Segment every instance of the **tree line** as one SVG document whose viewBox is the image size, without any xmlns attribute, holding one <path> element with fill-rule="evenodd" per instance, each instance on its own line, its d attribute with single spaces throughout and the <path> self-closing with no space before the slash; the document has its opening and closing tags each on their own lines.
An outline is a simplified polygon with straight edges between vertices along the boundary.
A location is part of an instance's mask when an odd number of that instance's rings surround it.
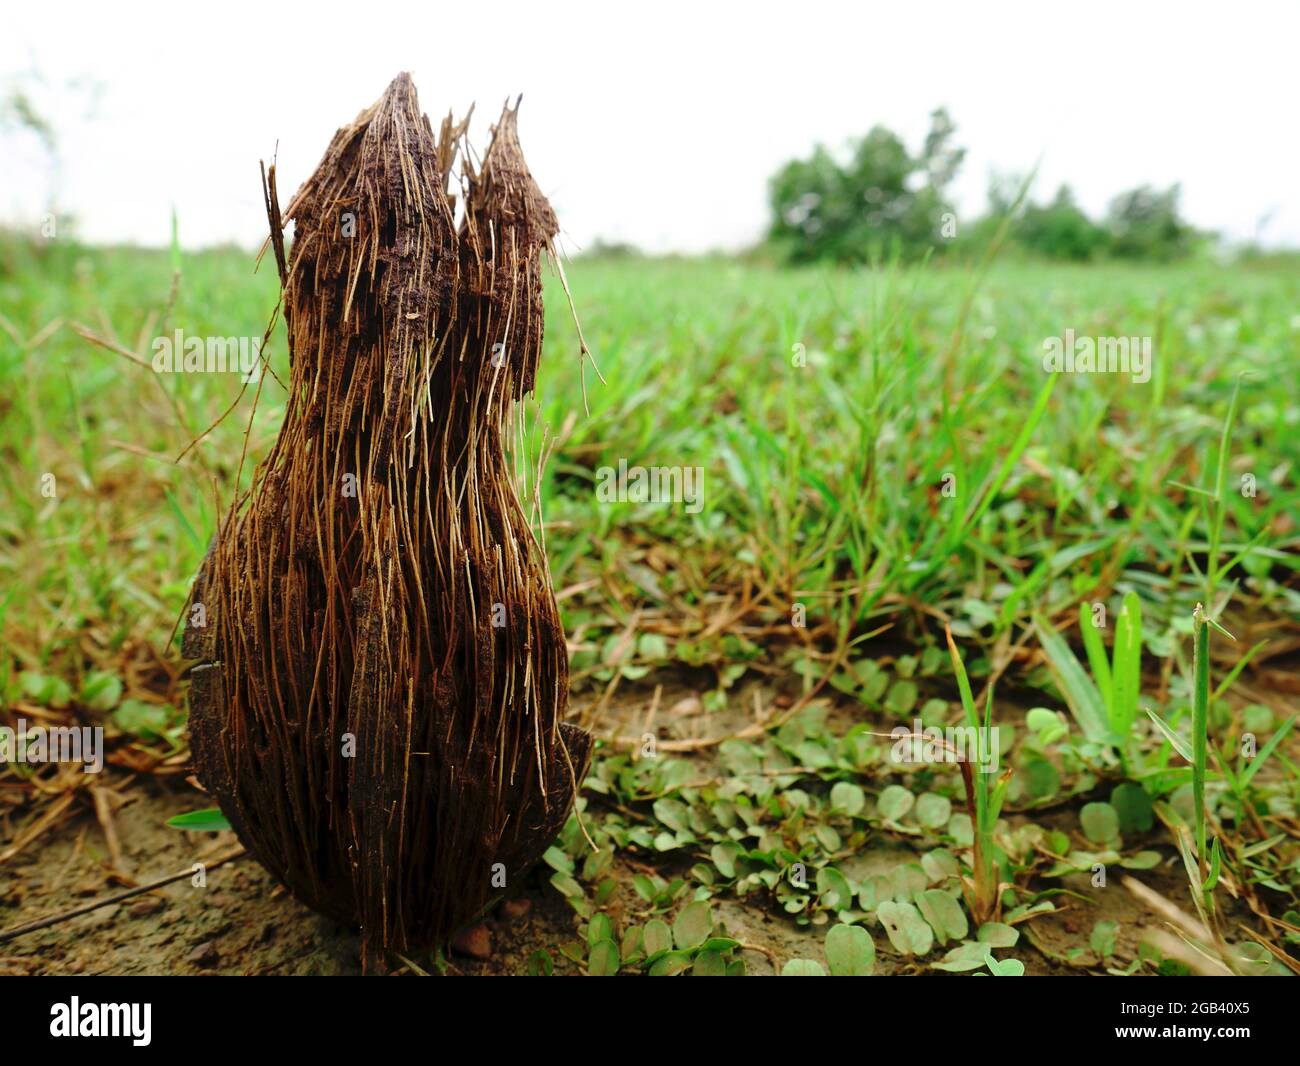
<svg viewBox="0 0 1300 1066">
<path fill-rule="evenodd" d="M 1028 180 L 1002 175 L 991 180 L 985 214 L 973 220 L 959 221 L 948 191 L 967 153 L 955 144 L 956 127 L 945 108 L 932 112 L 929 131 L 918 152 L 911 152 L 900 137 L 880 124 L 837 154 L 819 144 L 808 158 L 789 161 L 768 182 L 771 219 L 766 243 L 778 257 L 793 263 L 832 262 L 853 264 L 895 257 L 914 259 L 930 253 L 982 249 L 998 237 L 1034 256 L 1080 262 L 1108 258 L 1165 262 L 1185 257 L 1212 235 L 1195 230 L 1179 213 L 1179 184 L 1162 190 L 1145 184 L 1114 196 L 1103 218 L 1093 219 L 1079 206 L 1069 186 L 1063 184 L 1047 203 L 1033 203 L 1027 196 Z"/>
</svg>

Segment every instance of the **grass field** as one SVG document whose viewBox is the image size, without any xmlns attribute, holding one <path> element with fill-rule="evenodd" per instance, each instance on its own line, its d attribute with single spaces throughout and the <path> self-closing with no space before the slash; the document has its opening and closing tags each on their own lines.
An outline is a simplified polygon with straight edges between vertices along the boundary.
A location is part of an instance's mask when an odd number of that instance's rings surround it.
<svg viewBox="0 0 1300 1066">
<path fill-rule="evenodd" d="M 860 971 L 969 971 L 1021 963 L 1032 972 L 1179 972 L 1218 968 L 1286 972 L 1300 940 L 1300 773 L 1295 766 L 1300 636 L 1300 273 L 1286 268 L 995 265 L 792 271 L 728 260 L 578 260 L 566 270 L 584 333 L 606 382 L 581 365 L 576 331 L 558 280 L 547 295 L 548 333 L 536 401 L 521 420 L 520 484 L 537 500 L 570 645 L 574 713 L 604 738 L 583 802 L 532 892 L 526 951 L 476 962 L 425 960 L 407 966 L 574 972 Z M 184 676 L 174 627 L 220 512 L 277 435 L 285 392 L 271 375 L 242 395 L 238 374 L 155 374 L 147 365 L 155 335 L 261 336 L 276 299 L 274 271 L 236 250 L 192 254 L 29 245 L 0 243 L 0 690 L 6 715 L 108 725 L 112 803 L 73 774 L 0 767 L 0 857 L 30 889 L 0 902 L 4 926 L 58 909 L 38 858 L 58 840 L 97 822 L 107 841 L 82 857 L 105 888 L 133 858 L 108 827 L 123 796 L 206 806 L 184 778 Z M 980 725 L 993 684 L 992 712 L 1007 775 L 982 775 L 970 811 L 957 769 L 890 758 L 892 727 Z M 1152 338 L 1152 376 L 1044 372 L 1043 341 L 1066 334 Z M 596 490 L 618 465 L 702 470 L 699 502 L 606 502 Z M 137 872 L 142 879 L 187 865 L 175 850 Z M 271 369 L 287 381 L 282 329 L 267 344 Z M 1187 912 L 1181 940 L 1162 927 L 1164 905 Z M 944 626 L 971 676 L 965 702 Z M 57 929 L 7 949 L 59 946 Z M 1198 602 L 1236 641 L 1193 619 Z M 1126 875 L 1145 882 L 1156 903 L 1121 884 Z M 1209 725 L 1206 751 L 1194 744 L 1196 721 Z"/>
</svg>

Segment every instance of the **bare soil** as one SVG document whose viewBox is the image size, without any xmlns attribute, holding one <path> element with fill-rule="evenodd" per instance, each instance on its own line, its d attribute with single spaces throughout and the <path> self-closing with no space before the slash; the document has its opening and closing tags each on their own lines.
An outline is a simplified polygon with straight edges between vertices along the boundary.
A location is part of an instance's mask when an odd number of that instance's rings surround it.
<svg viewBox="0 0 1300 1066">
<path fill-rule="evenodd" d="M 316 914 L 290 896 L 252 859 L 245 857 L 207 872 L 201 888 L 192 877 L 0 944 L 0 974 L 219 975 L 360 975 L 360 939 L 355 931 Z M 0 882 L 0 929 L 74 909 L 124 890 L 110 862 L 103 830 L 88 805 L 5 864 Z M 194 833 L 167 827 L 166 819 L 211 803 L 180 777 L 113 781 L 111 768 L 105 775 L 126 800 L 113 815 L 123 867 L 140 883 L 189 870 L 239 849 L 232 833 Z M 1118 947 L 1111 965 L 1133 959 L 1144 931 L 1161 923 L 1118 884 L 1098 892 L 1081 876 L 1053 883 L 1078 894 L 1057 897 L 1058 911 L 1020 926 L 1025 936 L 1015 953 L 1031 974 L 1103 973 L 1094 959 L 1072 964 L 1063 957 L 1068 949 L 1086 945 L 1095 922 L 1109 918 L 1119 924 Z M 447 973 L 522 975 L 535 951 L 547 950 L 559 975 L 582 972 L 559 949 L 579 938 L 579 919 L 547 881 L 549 870 L 534 870 L 506 904 L 495 907 L 483 923 L 492 949 L 485 960 L 449 954 Z M 748 693 L 742 693 L 722 715 L 701 714 L 687 684 L 662 689 L 657 703 L 645 688 L 629 689 L 601 711 L 601 734 L 639 736 L 652 717 L 658 737 L 679 739 L 733 732 L 747 724 Z M 748 946 L 743 954 L 750 974 L 771 975 L 792 957 L 821 960 L 825 926 L 803 927 L 759 901 L 721 897 L 715 900 L 716 913 L 731 934 Z M 617 928 L 643 910 L 631 879 L 650 867 L 667 877 L 690 864 L 664 856 L 619 853 L 613 870 L 619 886 L 607 906 Z M 1191 908 L 1176 856 L 1154 838 L 1148 845 L 1166 857 L 1160 867 L 1137 874 L 1138 879 L 1185 908 Z M 910 858 L 908 843 L 882 834 L 845 869 L 854 877 L 887 869 Z M 878 975 L 931 973 L 923 962 L 892 953 L 887 939 L 877 935 Z M 434 970 L 428 953 L 391 959 L 390 972 L 410 974 Z M 683 756 L 699 763 L 702 778 L 716 772 L 709 750 Z M 831 719 L 853 720 L 845 709 L 836 709 Z"/>
</svg>

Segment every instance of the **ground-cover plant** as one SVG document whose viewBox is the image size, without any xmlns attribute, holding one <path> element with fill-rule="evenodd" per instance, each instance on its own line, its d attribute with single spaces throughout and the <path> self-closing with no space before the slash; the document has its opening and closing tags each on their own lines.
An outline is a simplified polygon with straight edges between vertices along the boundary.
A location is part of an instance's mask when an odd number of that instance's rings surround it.
<svg viewBox="0 0 1300 1066">
<path fill-rule="evenodd" d="M 796 957 L 788 973 L 836 972 L 835 951 L 863 945 L 862 936 L 888 943 L 892 955 L 918 967 L 965 973 L 985 967 L 989 951 L 1014 947 L 1020 938 L 1019 924 L 1054 909 L 1050 898 L 1004 884 L 1035 865 L 1034 848 L 1044 840 L 1042 829 L 1031 826 L 994 840 L 1009 773 L 981 773 L 978 751 L 957 751 L 949 761 L 942 738 L 933 758 L 916 763 L 909 740 L 931 746 L 933 735 L 877 731 L 860 722 L 839 736 L 827 727 L 825 704 L 813 704 L 761 739 L 729 739 L 719 746 L 717 774 L 702 777 L 687 759 L 606 754 L 597 757 L 582 806 L 585 833 L 573 819 L 547 857 L 552 884 L 584 922 L 611 904 L 618 887 L 612 873 L 625 854 L 672 864 L 675 874 L 639 870 L 633 878 L 638 918 L 667 918 L 690 901 L 723 895 L 785 915 L 797 928 L 856 927 L 861 933 L 827 935 L 826 962 Z M 879 866 L 870 854 L 892 836 L 907 848 Z M 968 755 L 973 762 L 954 775 L 944 764 Z M 993 728 L 989 706 L 975 728 Z"/>
<path fill-rule="evenodd" d="M 1079 627 L 1092 673 L 1090 677 L 1063 637 L 1042 617 L 1035 618 L 1035 628 L 1045 655 L 1077 724 L 1090 748 L 1087 754 L 1099 758 L 1114 751 L 1124 774 L 1129 775 L 1134 726 L 1137 721 L 1141 675 L 1142 631 L 1141 602 L 1135 590 L 1125 594 L 1116 622 L 1113 652 L 1109 659 L 1097 625 L 1098 615 L 1093 605 L 1084 602 L 1079 609 Z"/>
<path fill-rule="evenodd" d="M 1172 724 L 1153 711 L 1146 712 L 1173 748 L 1191 765 L 1191 826 L 1176 812 L 1162 805 L 1159 812 L 1171 827 L 1188 878 L 1192 901 L 1205 933 L 1204 941 L 1192 941 L 1197 950 L 1214 955 L 1232 972 L 1240 973 L 1246 960 L 1259 961 L 1252 953 L 1259 945 L 1250 945 L 1247 951 L 1229 946 L 1215 892 L 1228 864 L 1220 833 L 1214 832 L 1211 822 L 1213 805 L 1207 796 L 1207 783 L 1224 779 L 1241 801 L 1252 778 L 1273 753 L 1296 719 L 1289 718 L 1240 770 L 1234 770 L 1227 756 L 1216 751 L 1211 735 L 1210 638 L 1212 628 L 1234 639 L 1198 602 L 1193 612 L 1192 716 L 1190 742 L 1182 737 Z M 1210 753 L 1215 753 L 1219 773 L 1210 768 Z"/>
<path fill-rule="evenodd" d="M 973 916 L 979 924 L 997 919 L 1000 907 L 1001 888 L 994 836 L 1012 770 L 1000 771 L 967 758 L 959 761 L 974 828 L 972 873 L 968 901 Z M 993 726 L 993 685 L 988 686 L 982 720 L 976 707 L 967 674 L 950 629 L 946 633 L 968 731 L 977 738 L 982 749 L 986 746 Z"/>
<path fill-rule="evenodd" d="M 1191 765 L 1193 830 L 1189 833 L 1186 824 L 1179 819 L 1174 826 L 1176 840 L 1190 884 L 1192 900 L 1220 958 L 1235 971 L 1235 966 L 1226 947 L 1214 902 L 1214 890 L 1221 875 L 1223 858 L 1219 838 L 1214 836 L 1212 847 L 1208 845 L 1206 786 L 1208 776 L 1209 726 L 1209 631 L 1212 626 L 1231 636 L 1208 616 L 1199 602 L 1193 612 L 1193 695 L 1192 732 L 1190 746 L 1179 737 L 1173 726 L 1152 711 L 1148 711 L 1149 716 L 1169 741 Z"/>
<path fill-rule="evenodd" d="M 1234 753 L 1226 742 L 1211 747 L 1218 772 L 1234 799 L 1236 821 L 1253 825 L 1262 841 L 1276 840 L 1258 820 L 1258 809 L 1268 810 L 1268 803 L 1254 783 L 1256 776 L 1288 735 L 1300 716 L 1299 711 L 1274 728 L 1270 737 L 1262 746 L 1257 744 L 1251 732 L 1248 744 L 1246 736 L 1239 738 L 1238 750 Z M 1266 707 L 1255 707 L 1254 711 L 1263 712 L 1266 721 L 1272 724 L 1272 714 Z M 1218 690 L 1211 697 L 1211 707 L 1219 695 Z"/>
</svg>

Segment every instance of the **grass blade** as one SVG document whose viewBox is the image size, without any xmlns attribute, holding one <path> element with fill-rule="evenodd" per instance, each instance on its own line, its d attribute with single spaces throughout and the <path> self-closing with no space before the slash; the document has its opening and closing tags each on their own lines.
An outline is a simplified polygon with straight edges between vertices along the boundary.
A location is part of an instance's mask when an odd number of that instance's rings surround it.
<svg viewBox="0 0 1300 1066">
<path fill-rule="evenodd" d="M 1113 678 L 1113 696 L 1109 709 L 1111 731 L 1118 743 L 1123 744 L 1128 739 L 1137 715 L 1140 682 L 1142 635 L 1141 603 L 1136 593 L 1131 591 L 1125 597 L 1116 626 Z"/>
<path fill-rule="evenodd" d="M 1273 737 L 1257 752 L 1256 756 L 1242 773 L 1239 780 L 1239 787 L 1244 789 L 1258 770 L 1266 761 L 1295 723 L 1300 714 L 1297 714 L 1288 719 L 1275 733 Z"/>
<path fill-rule="evenodd" d="M 1107 720 L 1111 720 L 1113 716 L 1113 685 L 1110 665 L 1098 627 L 1093 622 L 1092 612 L 1087 603 L 1080 605 L 1079 624 L 1090 668 L 1097 687 L 1104 702 Z"/>
<path fill-rule="evenodd" d="M 1049 665 L 1061 688 L 1067 704 L 1087 739 L 1104 744 L 1108 738 L 1107 718 L 1105 704 L 1100 693 L 1064 639 L 1042 617 L 1035 617 L 1035 626 Z"/>
<path fill-rule="evenodd" d="M 1145 711 L 1169 742 L 1182 757 L 1190 763 L 1194 762 L 1194 755 L 1192 749 L 1188 747 L 1185 741 L 1174 731 L 1172 727 L 1153 711 L 1148 709 Z"/>
</svg>

